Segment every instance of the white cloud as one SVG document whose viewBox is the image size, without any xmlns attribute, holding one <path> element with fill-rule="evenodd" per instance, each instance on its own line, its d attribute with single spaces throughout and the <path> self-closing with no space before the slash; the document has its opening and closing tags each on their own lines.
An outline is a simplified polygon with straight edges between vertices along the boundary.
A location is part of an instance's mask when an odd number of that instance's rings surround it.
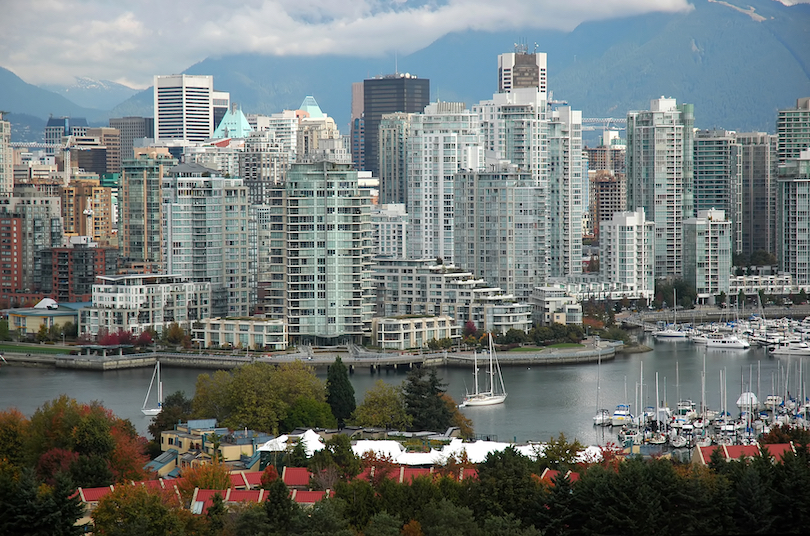
<svg viewBox="0 0 810 536">
<path fill-rule="evenodd" d="M 102 0 L 31 0 L 4 2 L 4 30 L 0 35 L 0 63 L 31 83 L 68 83 L 76 76 L 105 79 L 142 87 L 150 86 L 153 75 L 179 72 L 210 55 L 249 52 L 276 55 L 301 55 L 335 54 L 365 56 L 381 55 L 395 51 L 405 54 L 421 49 L 449 32 L 472 29 L 493 31 L 532 28 L 572 29 L 584 21 L 656 11 L 676 11 L 692 9 L 687 0 L 499 0 L 420 0 L 242 0 L 238 6 L 219 0 L 174 1 L 156 0 L 131 0 L 125 3 Z"/>
</svg>

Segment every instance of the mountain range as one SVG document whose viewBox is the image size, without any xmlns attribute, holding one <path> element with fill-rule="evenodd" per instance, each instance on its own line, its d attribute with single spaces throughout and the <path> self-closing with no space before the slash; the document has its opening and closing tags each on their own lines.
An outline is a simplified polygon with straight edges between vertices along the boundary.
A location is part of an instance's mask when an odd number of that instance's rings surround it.
<svg viewBox="0 0 810 536">
<path fill-rule="evenodd" d="M 740 131 L 774 131 L 777 109 L 794 107 L 797 98 L 810 96 L 810 4 L 787 6 L 774 0 L 695 0 L 691 11 L 682 13 L 656 13 L 584 23 L 570 32 L 525 29 L 507 32 L 470 31 L 446 35 L 420 51 L 403 57 L 363 58 L 340 56 L 272 56 L 240 54 L 208 58 L 186 69 L 187 74 L 213 74 L 216 88 L 231 92 L 231 99 L 247 113 L 268 113 L 297 108 L 306 95 L 313 95 L 326 113 L 334 117 L 342 130 L 349 122 L 352 82 L 398 70 L 431 79 L 431 99 L 472 103 L 489 98 L 497 88 L 497 54 L 511 51 L 516 39 L 548 54 L 548 85 L 556 100 L 564 100 L 587 117 L 624 117 L 629 110 L 648 109 L 651 99 L 665 96 L 695 104 L 695 125 L 700 128 L 722 128 Z M 0 109 L 11 111 L 12 123 L 18 112 L 45 119 L 48 114 L 86 116 L 91 123 L 127 115 L 152 115 L 152 89 L 140 91 L 109 110 L 84 108 L 63 97 L 71 92 L 52 93 L 25 83 L 8 71 L 0 68 Z M 98 96 L 86 104 L 103 102 Z"/>
</svg>

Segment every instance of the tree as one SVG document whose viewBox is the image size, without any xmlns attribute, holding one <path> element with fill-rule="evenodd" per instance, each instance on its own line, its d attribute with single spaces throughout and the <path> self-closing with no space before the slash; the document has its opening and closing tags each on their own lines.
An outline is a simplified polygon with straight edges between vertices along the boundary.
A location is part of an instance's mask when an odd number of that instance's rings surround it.
<svg viewBox="0 0 810 536">
<path fill-rule="evenodd" d="M 438 378 L 436 369 L 431 368 L 429 372 L 424 368 L 419 367 L 411 370 L 408 374 L 403 387 L 404 400 L 407 411 L 413 420 L 412 429 L 420 430 L 444 431 L 452 425 L 452 417 L 445 402 L 440 395 L 445 392 L 445 385 Z"/>
<path fill-rule="evenodd" d="M 248 427 L 256 430 L 278 433 L 279 423 L 284 420 L 289 410 L 301 399 L 309 399 L 321 403 L 326 399 L 324 382 L 315 375 L 314 369 L 300 361 L 275 366 L 265 363 L 253 363 L 236 368 L 230 372 L 218 371 L 211 375 L 200 375 L 197 380 L 196 391 L 193 406 L 195 415 L 204 418 L 216 418 L 220 425 L 235 429 Z"/>
<path fill-rule="evenodd" d="M 15 408 L 11 408 L 4 411 L 0 411 L 0 447 L 0 462 L 4 461 L 16 468 L 23 468 L 25 457 L 25 447 L 26 437 L 28 433 L 29 421 L 20 411 Z"/>
<path fill-rule="evenodd" d="M 167 343 L 175 345 L 181 344 L 186 336 L 185 330 L 176 322 L 171 322 L 166 328 L 163 333 L 163 337 Z"/>
<path fill-rule="evenodd" d="M 475 324 L 471 319 L 465 322 L 462 334 L 464 338 L 468 337 L 473 336 L 477 333 L 477 328 Z"/>
<path fill-rule="evenodd" d="M 586 449 L 577 439 L 570 443 L 562 432 L 557 438 L 550 438 L 547 444 L 538 450 L 537 460 L 541 468 L 548 468 L 560 471 L 565 471 L 573 469 L 580 454 Z"/>
<path fill-rule="evenodd" d="M 456 505 L 442 497 L 440 501 L 428 504 L 423 510 L 419 519 L 424 536 L 474 536 L 482 533 L 475 520 L 472 510 L 466 507 Z"/>
<path fill-rule="evenodd" d="M 63 395 L 37 409 L 31 419 L 26 440 L 26 463 L 32 467 L 40 467 L 40 459 L 46 453 L 53 451 L 42 467 L 57 467 L 57 460 L 68 460 L 64 454 L 53 454 L 59 450 L 78 455 L 70 463 L 69 471 L 76 485 L 87 487 L 108 485 L 119 480 L 137 480 L 145 478 L 146 474 L 141 467 L 149 460 L 145 457 L 144 443 L 128 420 L 118 418 L 97 402 L 80 405 L 73 399 Z"/>
<path fill-rule="evenodd" d="M 39 342 L 43 342 L 48 340 L 48 328 L 45 324 L 41 324 L 38 331 L 36 335 L 36 341 Z"/>
<path fill-rule="evenodd" d="M 0 322 L 0 341 L 8 341 L 12 340 L 11 334 L 9 328 L 8 320 L 3 318 Z"/>
<path fill-rule="evenodd" d="M 354 532 L 349 527 L 348 521 L 344 517 L 344 504 L 339 499 L 323 499 L 306 511 L 298 509 L 293 517 L 289 533 L 302 536 L 354 536 Z"/>
<path fill-rule="evenodd" d="M 334 416 L 337 420 L 339 428 L 344 427 L 345 421 L 349 419 L 356 408 L 355 394 L 354 389 L 350 382 L 347 369 L 343 363 L 341 358 L 337 356 L 333 364 L 328 367 L 326 390 L 326 400 L 330 407 Z"/>
<path fill-rule="evenodd" d="M 485 515 L 500 516 L 512 514 L 526 526 L 534 524 L 541 509 L 541 487 L 532 477 L 532 461 L 509 445 L 504 451 L 488 453 L 486 460 L 478 466 L 478 484 L 471 489 L 469 506 L 475 512 L 479 522 Z"/>
<path fill-rule="evenodd" d="M 0 504 L 4 505 L 0 511 L 0 534 L 21 534 L 42 536 L 59 535 L 69 536 L 83 534 L 84 527 L 76 525 L 77 520 L 82 516 L 84 509 L 78 496 L 73 493 L 75 489 L 67 476 L 63 474 L 57 475 L 54 484 L 50 486 L 41 483 L 31 468 L 24 468 L 16 479 L 10 472 L 0 470 Z"/>
<path fill-rule="evenodd" d="M 192 400 L 186 398 L 184 391 L 177 391 L 164 398 L 161 412 L 154 416 L 148 428 L 148 431 L 152 437 L 154 442 L 159 445 L 161 432 L 173 429 L 178 422 L 185 422 L 191 417 L 193 409 Z"/>
<path fill-rule="evenodd" d="M 270 482 L 271 483 L 279 478 L 278 472 L 274 465 L 270 464 L 265 467 L 265 468 L 262 474 L 261 479 L 261 484 L 263 489 L 269 489 Z"/>
<path fill-rule="evenodd" d="M 153 343 L 153 337 L 151 332 L 147 330 L 143 330 L 138 336 L 134 343 L 135 346 L 143 348 L 148 346 Z"/>
<path fill-rule="evenodd" d="M 288 488 L 281 479 L 276 479 L 270 483 L 267 489 L 267 497 L 264 504 L 270 530 L 272 532 L 284 534 L 288 531 L 292 519 L 298 508 L 297 504 L 291 498 Z"/>
<path fill-rule="evenodd" d="M 330 468 L 337 469 L 339 476 L 345 479 L 350 479 L 360 473 L 361 469 L 361 465 L 360 458 L 354 454 L 349 437 L 343 434 L 337 434 L 325 442 L 324 448 L 313 453 L 308 465 L 313 474 L 317 474 Z"/>
<path fill-rule="evenodd" d="M 230 476 L 230 472 L 224 464 L 215 461 L 211 463 L 197 464 L 183 469 L 181 474 L 182 478 L 177 487 L 184 502 L 188 503 L 192 496 L 195 488 L 206 489 L 226 489 L 231 486 Z"/>
<path fill-rule="evenodd" d="M 146 536 L 162 536 L 168 534 L 183 534 L 183 524 L 178 513 L 179 505 L 170 493 L 143 486 L 122 485 L 103 497 L 92 514 L 94 525 L 94 533 L 104 536 L 136 534 Z"/>
<path fill-rule="evenodd" d="M 451 425 L 458 428 L 462 437 L 467 438 L 473 437 L 474 433 L 472 420 L 468 418 L 460 411 L 457 403 L 445 392 L 440 395 L 440 398 L 444 401 L 451 416 Z"/>
<path fill-rule="evenodd" d="M 290 432 L 298 428 L 335 428 L 339 423 L 335 418 L 329 405 L 325 402 L 319 402 L 309 398 L 300 397 L 287 411 L 284 419 L 280 422 L 279 427 L 280 431 L 285 432 Z"/>
<path fill-rule="evenodd" d="M 78 325 L 72 322 L 68 322 L 63 325 L 62 330 L 64 336 L 68 339 L 75 339 L 78 335 Z"/>
<path fill-rule="evenodd" d="M 402 386 L 394 386 L 386 383 L 381 380 L 377 380 L 372 388 L 367 391 L 362 402 L 356 409 L 351 419 L 352 424 L 367 427 L 379 427 L 389 429 L 407 429 L 413 420 L 407 411 Z"/>
<path fill-rule="evenodd" d="M 227 508 L 224 503 L 223 498 L 218 492 L 212 499 L 212 505 L 207 509 L 206 514 L 209 530 L 212 535 L 217 535 L 222 533 L 227 515 Z"/>
<path fill-rule="evenodd" d="M 399 536 L 402 526 L 402 522 L 399 518 L 384 511 L 376 514 L 371 517 L 363 532 L 364 536 Z"/>
</svg>

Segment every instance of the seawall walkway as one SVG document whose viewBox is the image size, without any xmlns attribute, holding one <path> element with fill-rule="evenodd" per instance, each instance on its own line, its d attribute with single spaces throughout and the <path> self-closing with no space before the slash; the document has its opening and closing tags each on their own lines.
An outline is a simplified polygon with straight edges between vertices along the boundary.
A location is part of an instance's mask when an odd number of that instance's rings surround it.
<svg viewBox="0 0 810 536">
<path fill-rule="evenodd" d="M 472 367 L 475 357 L 473 352 L 440 352 L 422 353 L 400 352 L 371 352 L 353 346 L 346 352 L 304 350 L 303 352 L 290 353 L 266 354 L 260 357 L 243 353 L 235 354 L 225 354 L 157 352 L 117 355 L 102 355 L 38 354 L 34 346 L 31 351 L 9 352 L 4 354 L 9 365 L 94 370 L 111 370 L 146 367 L 152 367 L 158 359 L 163 366 L 211 369 L 231 369 L 251 362 L 283 363 L 300 360 L 317 368 L 324 368 L 332 364 L 338 355 L 351 371 L 358 369 L 368 369 L 372 372 L 385 369 L 409 369 L 415 366 L 451 366 Z M 594 363 L 600 360 L 611 360 L 622 346 L 622 342 L 606 341 L 589 341 L 583 347 L 571 348 L 550 348 L 532 352 L 508 352 L 498 353 L 498 361 L 503 366 L 549 365 L 583 363 Z"/>
</svg>

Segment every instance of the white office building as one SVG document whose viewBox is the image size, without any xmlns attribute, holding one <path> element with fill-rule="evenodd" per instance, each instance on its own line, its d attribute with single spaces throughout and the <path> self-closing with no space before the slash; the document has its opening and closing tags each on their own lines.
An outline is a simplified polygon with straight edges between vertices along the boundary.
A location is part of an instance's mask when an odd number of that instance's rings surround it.
<svg viewBox="0 0 810 536">
<path fill-rule="evenodd" d="M 650 111 L 630 111 L 627 116 L 627 207 L 644 207 L 646 216 L 655 222 L 655 277 L 682 276 L 682 232 L 684 219 L 694 216 L 693 183 L 693 140 L 694 108 L 690 103 L 678 106 L 675 99 L 662 97 L 651 101 Z"/>
<path fill-rule="evenodd" d="M 185 329 L 189 329 L 192 322 L 210 316 L 210 282 L 191 282 L 189 278 L 176 275 L 146 274 L 113 276 L 97 276 L 97 284 L 93 285 L 92 296 L 92 306 L 79 311 L 79 335 L 97 336 L 101 328 L 112 334 L 120 330 L 129 331 L 136 335 L 148 328 L 154 329 L 160 333 L 171 323 L 175 322 Z"/>
<path fill-rule="evenodd" d="M 378 258 L 374 271 L 377 305 L 375 317 L 394 317 L 404 315 L 451 316 L 461 328 L 468 321 L 472 321 L 478 329 L 503 333 L 512 328 L 525 331 L 531 328 L 531 306 L 527 301 L 517 300 L 514 295 L 504 293 L 502 289 L 489 285 L 469 272 L 453 265 L 437 264 L 435 259 L 392 259 Z"/>
<path fill-rule="evenodd" d="M 286 320 L 291 344 L 329 344 L 362 343 L 364 336 L 369 336 L 373 309 L 371 224 L 369 214 L 370 200 L 358 186 L 358 174 L 350 163 L 320 162 L 293 164 L 283 187 L 273 191 L 269 207 L 281 209 L 278 214 L 271 212 L 267 216 L 279 220 L 271 222 L 270 260 L 266 267 L 279 287 L 267 289 L 273 293 L 265 298 L 273 300 L 272 310 L 266 313 Z"/>
<path fill-rule="evenodd" d="M 779 167 L 777 198 L 777 255 L 781 263 L 781 270 L 792 274 L 795 285 L 806 288 L 810 283 L 810 216 L 810 156 L 810 150 L 804 149 L 798 158 L 788 158 L 786 162 Z"/>
<path fill-rule="evenodd" d="M 397 258 L 404 258 L 406 251 L 406 242 L 408 219 L 404 204 L 384 204 L 371 206 L 371 219 L 374 249 L 374 255 Z"/>
<path fill-rule="evenodd" d="M 3 118 L 4 112 L 0 111 L 0 194 L 8 194 L 13 190 L 14 182 L 14 172 L 13 151 L 11 147 L 11 123 Z"/>
<path fill-rule="evenodd" d="M 730 285 L 732 250 L 732 224 L 723 210 L 699 210 L 697 217 L 686 219 L 683 224 L 683 280 L 696 288 L 698 302 L 712 304 L 715 297 L 722 293 L 729 294 Z"/>
<path fill-rule="evenodd" d="M 175 138 L 202 141 L 211 138 L 216 127 L 214 113 L 214 88 L 213 75 L 180 75 L 154 76 L 154 134 L 156 139 Z"/>
<path fill-rule="evenodd" d="M 193 323 L 192 328 L 193 340 L 203 348 L 215 348 L 278 351 L 286 350 L 288 346 L 288 340 L 286 326 L 282 320 L 257 317 L 216 317 L 202 319 Z"/>
<path fill-rule="evenodd" d="M 498 76 L 499 84 L 498 91 L 502 93 L 509 92 L 515 89 L 524 88 L 534 88 L 539 92 L 545 95 L 547 88 L 547 53 L 528 53 L 527 45 L 517 45 L 514 53 L 506 53 L 498 55 Z"/>
<path fill-rule="evenodd" d="M 181 164 L 170 169 L 163 181 L 163 256 L 167 272 L 188 277 L 195 281 L 202 281 L 211 283 L 211 314 L 217 316 L 250 316 L 256 301 L 256 218 L 242 179 L 220 177 L 208 169 L 195 164 Z"/>
<path fill-rule="evenodd" d="M 643 207 L 635 211 L 614 213 L 610 220 L 600 221 L 600 271 L 614 292 L 623 292 L 629 297 L 636 297 L 650 298 L 654 296 L 655 285 L 654 270 L 654 222 L 647 220 Z"/>
<path fill-rule="evenodd" d="M 256 131 L 270 132 L 285 154 L 289 155 L 289 162 L 294 161 L 297 151 L 298 136 L 297 134 L 300 121 L 299 112 L 295 110 L 286 110 L 271 115 L 251 114 L 247 114 L 247 119 L 252 128 Z"/>
<path fill-rule="evenodd" d="M 410 135 L 406 142 L 408 195 L 407 210 L 410 217 L 410 226 L 408 236 L 408 257 L 413 258 L 440 257 L 450 263 L 454 254 L 454 174 L 461 170 L 481 170 L 484 163 L 482 143 L 477 115 L 465 109 L 463 103 L 437 102 L 426 106 L 424 114 L 414 114 L 411 118 Z"/>
<path fill-rule="evenodd" d="M 565 277 L 582 273 L 582 221 L 585 198 L 583 171 L 582 137 L 581 133 L 582 113 L 567 106 L 563 106 L 550 112 L 546 125 L 548 142 L 546 165 L 548 192 L 547 197 L 547 258 L 550 277 Z"/>
<path fill-rule="evenodd" d="M 535 185 L 529 173 L 517 169 L 515 165 L 502 164 L 483 171 L 462 171 L 455 175 L 456 202 L 455 207 L 455 251 L 454 262 L 459 266 L 522 300 L 528 299 L 534 286 L 544 281 L 547 271 L 543 247 L 545 243 L 536 219 L 544 213 L 545 200 L 543 190 Z"/>
</svg>

